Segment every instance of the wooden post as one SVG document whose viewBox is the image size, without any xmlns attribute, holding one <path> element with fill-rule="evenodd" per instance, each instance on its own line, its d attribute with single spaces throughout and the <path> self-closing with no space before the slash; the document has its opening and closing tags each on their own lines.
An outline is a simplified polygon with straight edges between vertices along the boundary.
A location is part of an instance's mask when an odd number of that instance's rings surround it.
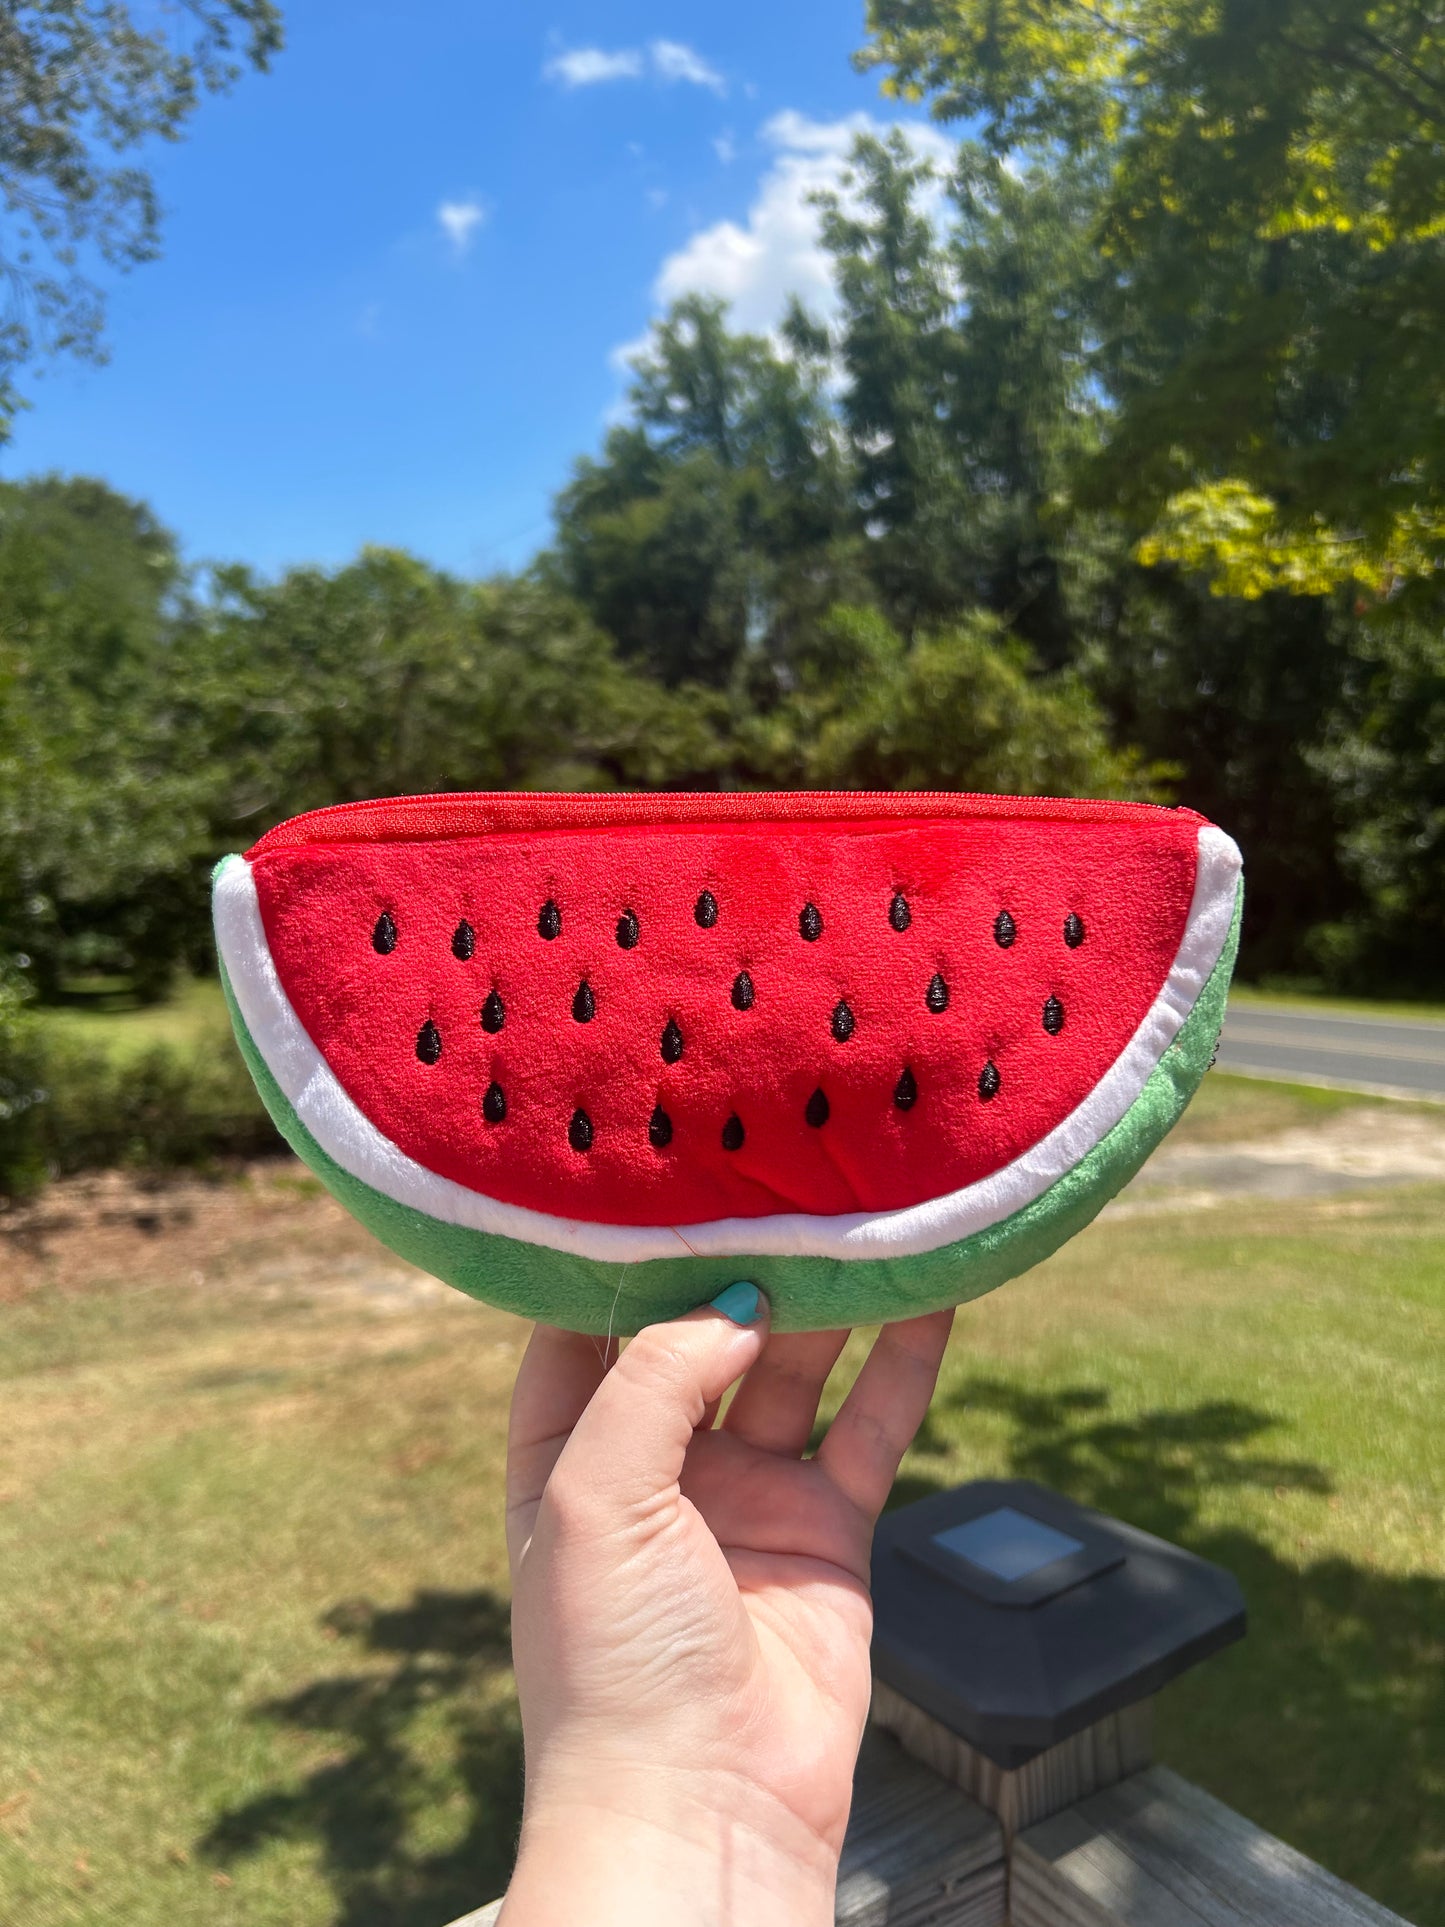
<svg viewBox="0 0 1445 1927">
<path fill-rule="evenodd" d="M 997 1817 L 1007 1846 L 1015 1834 L 1148 1766 L 1152 1760 L 1152 1700 L 1144 1700 L 1105 1716 L 1102 1720 L 1043 1752 L 1020 1768 L 1004 1769 L 883 1682 L 875 1679 L 870 1719 L 874 1725 L 893 1734 L 907 1751 Z"/>
</svg>

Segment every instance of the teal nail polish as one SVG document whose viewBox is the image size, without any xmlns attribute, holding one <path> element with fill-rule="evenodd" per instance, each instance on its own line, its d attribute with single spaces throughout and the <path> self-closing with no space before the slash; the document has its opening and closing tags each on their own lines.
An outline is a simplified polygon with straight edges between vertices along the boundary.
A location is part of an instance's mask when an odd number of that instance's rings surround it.
<svg viewBox="0 0 1445 1927">
<path fill-rule="evenodd" d="M 729 1286 L 711 1301 L 712 1308 L 719 1311 L 736 1325 L 745 1326 L 755 1321 L 761 1308 L 761 1295 L 757 1287 L 750 1282 L 740 1281 Z"/>
</svg>

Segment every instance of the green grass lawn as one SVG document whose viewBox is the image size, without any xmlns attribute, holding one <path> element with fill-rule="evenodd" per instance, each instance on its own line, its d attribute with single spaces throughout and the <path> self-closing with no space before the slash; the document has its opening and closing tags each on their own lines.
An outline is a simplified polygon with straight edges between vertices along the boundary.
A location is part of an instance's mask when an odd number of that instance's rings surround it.
<svg viewBox="0 0 1445 1927">
<path fill-rule="evenodd" d="M 199 1214 L 83 1290 L 63 1276 L 0 1308 L 0 1699 L 0 1919 L 40 1927 L 120 1921 L 139 1927 L 438 1927 L 505 1885 L 517 1814 L 519 1748 L 507 1655 L 507 1588 L 499 1488 L 507 1398 L 525 1328 L 452 1294 L 408 1292 L 406 1272 L 286 1166 L 273 1175 L 203 1193 L 232 1216 L 224 1237 Z M 1250 1601 L 1250 1638 L 1162 1696 L 1159 1746 L 1166 1761 L 1424 1927 L 1445 1922 L 1445 1192 L 1425 1191 L 1104 1220 L 1037 1273 L 962 1311 L 933 1413 L 899 1483 L 900 1500 L 983 1473 L 1034 1477 L 1228 1564 Z M 1213 1079 L 1194 1127 L 1237 1137 L 1261 1088 Z"/>
<path fill-rule="evenodd" d="M 1227 1074 L 1217 1068 L 1207 1075 L 1168 1141 L 1172 1143 L 1226 1143 L 1247 1141 L 1322 1122 L 1344 1111 L 1367 1112 L 1387 1105 L 1396 1110 L 1418 1108 L 1387 1099 L 1376 1099 L 1348 1092 Z"/>
<path fill-rule="evenodd" d="M 227 1040 L 230 1028 L 218 980 L 184 979 L 168 999 L 152 1006 L 133 1007 L 123 994 L 97 995 L 41 1010 L 41 1022 L 56 1037 L 91 1048 L 115 1060 L 137 1056 L 159 1044 L 184 1052 Z"/>
<path fill-rule="evenodd" d="M 1293 990 L 1274 991 L 1236 984 L 1230 991 L 1231 1002 L 1246 1005 L 1280 1005 L 1327 1014 L 1357 1015 L 1445 1021 L 1445 1003 L 1388 999 L 1366 1000 Z"/>
</svg>

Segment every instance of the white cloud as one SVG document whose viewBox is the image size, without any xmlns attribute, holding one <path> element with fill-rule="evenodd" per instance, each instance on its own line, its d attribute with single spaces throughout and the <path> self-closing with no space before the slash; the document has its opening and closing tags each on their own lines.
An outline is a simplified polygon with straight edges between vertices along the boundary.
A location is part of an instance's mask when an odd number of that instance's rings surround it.
<svg viewBox="0 0 1445 1927">
<path fill-rule="evenodd" d="M 543 75 L 570 90 L 620 80 L 641 78 L 644 62 L 642 53 L 634 48 L 609 51 L 594 47 L 563 49 L 546 62 Z"/>
<path fill-rule="evenodd" d="M 437 207 L 436 218 L 457 256 L 464 255 L 469 249 L 479 228 L 486 221 L 486 208 L 476 200 L 444 201 Z"/>
<path fill-rule="evenodd" d="M 682 83 L 700 86 L 721 94 L 726 93 L 726 83 L 723 76 L 690 47 L 685 44 L 658 38 L 650 43 L 649 49 L 654 71 L 661 80 L 670 83 Z"/>
<path fill-rule="evenodd" d="M 724 165 L 730 165 L 738 157 L 738 149 L 732 130 L 725 130 L 722 134 L 716 137 L 712 143 L 718 160 Z"/>
<path fill-rule="evenodd" d="M 641 79 L 648 71 L 659 83 L 698 85 L 722 95 L 728 90 L 725 78 L 688 44 L 658 38 L 645 47 L 610 50 L 594 47 L 560 48 L 545 62 L 542 76 L 570 90 L 619 81 Z"/>
<path fill-rule="evenodd" d="M 891 128 L 862 112 L 833 122 L 817 122 L 790 110 L 771 119 L 761 132 L 776 154 L 760 182 L 745 220 L 724 220 L 699 231 L 664 262 L 654 284 L 654 298 L 662 307 L 690 292 L 716 295 L 731 304 L 733 325 L 744 330 L 766 332 L 777 325 L 789 296 L 796 294 L 810 307 L 825 314 L 836 305 L 831 260 L 820 244 L 817 212 L 809 198 L 821 190 L 840 190 L 853 142 L 859 134 L 885 135 Z M 899 124 L 917 155 L 948 166 L 955 144 L 937 129 L 921 122 Z M 922 203 L 939 206 L 944 190 L 940 180 Z M 634 352 L 638 344 L 631 343 L 617 354 Z"/>
</svg>

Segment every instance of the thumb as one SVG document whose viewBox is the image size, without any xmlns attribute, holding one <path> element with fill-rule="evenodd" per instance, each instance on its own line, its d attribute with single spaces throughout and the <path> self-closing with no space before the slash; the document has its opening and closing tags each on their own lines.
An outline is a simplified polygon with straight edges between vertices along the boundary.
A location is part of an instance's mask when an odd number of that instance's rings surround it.
<svg viewBox="0 0 1445 1927">
<path fill-rule="evenodd" d="M 680 1481 L 687 1448 L 709 1407 L 757 1361 L 767 1337 L 767 1302 L 753 1284 L 741 1282 L 731 1285 L 710 1304 L 676 1321 L 647 1327 L 633 1339 L 597 1389 L 573 1431 L 559 1463 L 575 1495 L 591 1500 L 611 1518 L 645 1507 Z"/>
</svg>

